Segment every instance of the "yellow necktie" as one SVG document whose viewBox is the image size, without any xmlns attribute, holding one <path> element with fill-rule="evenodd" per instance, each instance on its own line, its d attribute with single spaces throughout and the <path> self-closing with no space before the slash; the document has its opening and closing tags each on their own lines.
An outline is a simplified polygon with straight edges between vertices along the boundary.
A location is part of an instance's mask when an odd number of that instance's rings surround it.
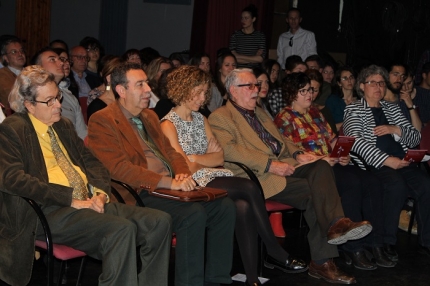
<svg viewBox="0 0 430 286">
<path fill-rule="evenodd" d="M 80 200 L 85 200 L 89 197 L 89 193 L 86 187 L 82 178 L 75 168 L 73 167 L 71 163 L 67 158 L 60 147 L 57 140 L 52 126 L 48 126 L 48 133 L 50 137 L 52 151 L 59 166 L 66 176 L 69 182 L 70 187 L 74 188 L 72 198 Z"/>
</svg>

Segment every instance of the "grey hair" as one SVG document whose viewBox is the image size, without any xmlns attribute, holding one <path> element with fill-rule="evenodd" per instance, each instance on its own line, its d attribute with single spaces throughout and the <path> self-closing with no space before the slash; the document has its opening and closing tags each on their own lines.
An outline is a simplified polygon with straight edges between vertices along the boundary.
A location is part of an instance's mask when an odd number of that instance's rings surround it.
<svg viewBox="0 0 430 286">
<path fill-rule="evenodd" d="M 356 81 L 355 88 L 357 93 L 360 98 L 364 97 L 364 93 L 360 88 L 360 84 L 365 83 L 367 78 L 374 75 L 381 75 L 386 83 L 387 84 L 389 80 L 388 73 L 386 69 L 380 66 L 375 65 L 371 65 L 367 67 L 362 69 L 359 74 Z"/>
<path fill-rule="evenodd" d="M 247 68 L 242 68 L 240 69 L 235 69 L 233 70 L 227 75 L 225 83 L 225 87 L 228 95 L 231 100 L 232 97 L 230 91 L 230 87 L 233 86 L 237 85 L 238 83 L 239 74 L 248 72 L 249 73 L 253 73 L 253 71 L 251 69 Z"/>
<path fill-rule="evenodd" d="M 24 68 L 16 79 L 13 87 L 10 93 L 8 98 L 10 105 L 11 109 L 18 113 L 27 113 L 28 111 L 25 106 L 23 102 L 28 101 L 34 104 L 37 94 L 38 88 L 45 85 L 50 82 L 55 82 L 54 76 L 38 65 L 32 65 Z"/>
</svg>

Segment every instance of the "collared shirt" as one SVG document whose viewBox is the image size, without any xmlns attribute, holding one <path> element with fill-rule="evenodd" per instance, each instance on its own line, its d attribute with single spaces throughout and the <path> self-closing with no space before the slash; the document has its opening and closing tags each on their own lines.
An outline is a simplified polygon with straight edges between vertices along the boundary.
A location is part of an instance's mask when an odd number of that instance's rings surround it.
<svg viewBox="0 0 430 286">
<path fill-rule="evenodd" d="M 85 78 L 86 78 L 87 75 L 84 71 L 81 79 L 76 72 L 72 71 L 73 75 L 75 80 L 78 85 L 79 89 L 79 97 L 88 97 L 91 90 L 91 88 Z"/>
<path fill-rule="evenodd" d="M 172 179 L 169 171 L 164 164 L 152 151 L 141 137 L 139 133 L 138 129 L 136 125 L 132 120 L 134 116 L 126 109 L 120 104 L 119 105 L 120 109 L 130 124 L 140 144 L 140 145 L 144 152 L 147 162 L 148 166 L 148 170 L 152 171 L 163 176 L 159 183 L 158 182 L 157 188 L 170 188 L 171 186 Z"/>
<path fill-rule="evenodd" d="M 21 70 L 16 69 L 10 66 L 7 66 L 14 74 L 18 76 L 19 74 L 20 76 Z"/>
<path fill-rule="evenodd" d="M 300 27 L 293 35 L 290 30 L 280 35 L 277 48 L 278 62 L 281 65 L 282 69 L 285 69 L 285 61 L 289 56 L 293 55 L 297 55 L 301 57 L 304 62 L 308 56 L 317 54 L 317 46 L 314 33 L 310 31 L 305 30 Z M 291 40 L 292 46 L 289 45 Z"/>
<path fill-rule="evenodd" d="M 50 137 L 48 133 L 48 125 L 45 124 L 32 115 L 28 114 L 31 121 L 35 129 L 37 136 L 43 155 L 48 176 L 49 183 L 51 183 L 70 187 L 69 181 L 63 171 L 58 164 L 54 154 L 52 150 Z M 69 156 L 67 151 L 55 131 L 54 132 L 57 140 L 60 147 L 64 154 L 67 159 L 82 178 L 86 186 L 88 181 L 86 176 L 80 168 L 79 166 L 74 165 Z M 105 192 L 101 190 L 94 187 L 94 193 L 104 193 L 107 197 L 107 203 L 109 200 L 109 198 Z"/>
<path fill-rule="evenodd" d="M 236 104 L 235 102 L 231 101 L 232 104 L 245 119 L 249 124 L 253 130 L 257 133 L 258 137 L 272 150 L 273 154 L 278 155 L 280 155 L 279 154 L 281 150 L 281 145 L 279 141 L 275 138 L 266 130 L 258 119 L 255 113 L 255 111 L 245 109 Z"/>
<path fill-rule="evenodd" d="M 87 135 L 87 125 L 86 125 L 83 117 L 82 110 L 77 99 L 68 89 L 62 86 L 63 81 L 59 83 L 59 87 L 63 94 L 62 102 L 61 115 L 62 116 L 70 119 L 74 126 L 79 137 L 84 140 Z"/>
</svg>

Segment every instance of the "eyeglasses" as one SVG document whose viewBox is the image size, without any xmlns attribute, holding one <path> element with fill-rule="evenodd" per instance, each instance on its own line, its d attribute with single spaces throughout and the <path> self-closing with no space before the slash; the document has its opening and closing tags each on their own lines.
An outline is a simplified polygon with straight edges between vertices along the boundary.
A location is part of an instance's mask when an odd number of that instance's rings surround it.
<svg viewBox="0 0 430 286">
<path fill-rule="evenodd" d="M 363 82 L 366 84 L 370 86 L 371 87 L 375 87 L 379 85 L 379 87 L 384 87 L 386 86 L 386 82 L 384 81 L 378 81 L 380 82 L 373 81 L 369 81 L 367 82 Z"/>
<path fill-rule="evenodd" d="M 69 63 L 70 65 L 70 60 L 67 58 L 63 57 L 59 57 L 59 60 L 63 62 L 64 63 Z"/>
<path fill-rule="evenodd" d="M 304 96 L 307 94 L 312 94 L 314 93 L 314 89 L 311 87 L 307 89 L 301 89 L 297 92 L 301 95 Z"/>
<path fill-rule="evenodd" d="M 20 54 L 24 55 L 25 54 L 25 50 L 24 49 L 16 50 L 14 49 L 7 53 L 5 53 L 5 55 L 8 54 L 15 55 Z"/>
<path fill-rule="evenodd" d="M 49 107 L 53 106 L 57 101 L 61 101 L 61 100 L 63 96 L 61 91 L 60 90 L 56 97 L 50 99 L 46 101 L 40 101 L 34 100 L 33 102 L 46 104 Z"/>
<path fill-rule="evenodd" d="M 398 72 L 391 72 L 390 74 L 397 78 L 398 77 L 400 77 L 403 81 L 405 78 L 405 74 L 402 74 Z"/>
<path fill-rule="evenodd" d="M 90 59 L 91 58 L 87 56 L 77 55 L 71 55 L 72 58 L 75 58 L 80 61 L 84 61 L 84 60 L 88 62 Z"/>
<path fill-rule="evenodd" d="M 293 37 L 295 36 L 292 36 L 289 41 L 289 46 L 292 47 L 293 45 Z"/>
<path fill-rule="evenodd" d="M 247 84 L 240 84 L 235 86 L 239 87 L 243 87 L 247 86 L 249 90 L 254 90 L 257 86 L 257 88 L 259 92 L 261 88 L 261 84 L 259 83 L 253 84 L 255 83 L 251 83 Z"/>
<path fill-rule="evenodd" d="M 351 81 L 355 79 L 354 75 L 350 75 L 352 76 L 346 77 L 346 76 L 341 78 L 341 81 L 349 81 L 350 80 Z"/>
<path fill-rule="evenodd" d="M 101 50 L 97 47 L 92 47 L 94 48 L 87 48 L 86 51 L 89 52 L 98 52 Z"/>
</svg>

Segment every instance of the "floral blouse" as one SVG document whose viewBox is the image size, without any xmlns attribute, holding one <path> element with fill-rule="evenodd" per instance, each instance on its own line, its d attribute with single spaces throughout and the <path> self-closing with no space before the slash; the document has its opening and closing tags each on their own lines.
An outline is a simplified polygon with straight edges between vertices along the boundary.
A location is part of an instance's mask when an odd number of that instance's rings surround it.
<svg viewBox="0 0 430 286">
<path fill-rule="evenodd" d="M 283 136 L 293 141 L 298 147 L 307 152 L 309 152 L 319 156 L 329 154 L 331 151 L 330 141 L 333 136 L 333 132 L 331 128 L 317 108 L 311 106 L 307 114 L 302 114 L 294 110 L 290 107 L 286 107 L 279 112 L 274 121 L 275 124 L 279 129 Z"/>
</svg>

